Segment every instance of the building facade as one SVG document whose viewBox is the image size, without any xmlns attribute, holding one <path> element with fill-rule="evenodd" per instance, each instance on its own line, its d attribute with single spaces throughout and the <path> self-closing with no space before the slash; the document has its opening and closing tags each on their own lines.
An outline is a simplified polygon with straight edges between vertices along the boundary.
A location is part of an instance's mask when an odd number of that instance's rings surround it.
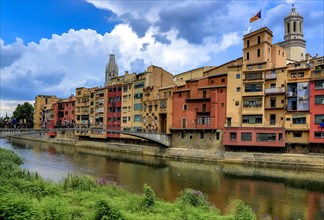
<svg viewBox="0 0 324 220">
<path fill-rule="evenodd" d="M 55 127 L 74 127 L 75 123 L 75 96 L 71 95 L 70 97 L 66 99 L 62 99 L 53 104 L 53 108 L 54 114 L 53 123 Z"/>
<path fill-rule="evenodd" d="M 43 107 L 44 105 L 56 103 L 56 102 L 61 99 L 53 95 L 39 95 L 35 97 L 34 110 L 34 128 L 37 129 L 44 127 L 44 122 Z"/>
</svg>

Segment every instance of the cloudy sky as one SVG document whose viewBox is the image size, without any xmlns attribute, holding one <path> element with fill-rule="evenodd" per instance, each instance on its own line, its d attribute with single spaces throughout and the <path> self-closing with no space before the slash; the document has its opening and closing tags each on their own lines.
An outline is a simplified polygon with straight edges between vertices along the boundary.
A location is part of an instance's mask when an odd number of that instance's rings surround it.
<svg viewBox="0 0 324 220">
<path fill-rule="evenodd" d="M 273 43 L 283 41 L 283 19 L 290 13 L 293 3 L 298 11 L 304 18 L 304 33 L 307 44 L 307 52 L 313 55 L 317 54 L 324 55 L 323 49 L 324 9 L 323 1 L 317 0 L 256 1 L 242 0 L 226 0 L 222 1 L 214 0 L 185 0 L 153 1 L 115 0 L 111 1 L 97 0 L 56 0 L 30 1 L 1 0 L 0 39 L 1 53 L 0 98 L 1 116 L 12 113 L 18 103 L 29 101 L 33 102 L 35 96 L 39 94 L 48 95 L 54 95 L 64 98 L 75 93 L 75 87 L 87 87 L 100 86 L 104 84 L 104 70 L 110 53 L 115 53 L 121 76 L 126 70 L 132 72 L 143 72 L 149 64 L 160 66 L 173 74 L 177 74 L 187 70 L 209 65 L 219 65 L 242 56 L 242 35 L 264 26 L 270 28 L 274 33 Z M 262 9 L 262 19 L 253 23 L 249 23 L 249 18 Z"/>
</svg>

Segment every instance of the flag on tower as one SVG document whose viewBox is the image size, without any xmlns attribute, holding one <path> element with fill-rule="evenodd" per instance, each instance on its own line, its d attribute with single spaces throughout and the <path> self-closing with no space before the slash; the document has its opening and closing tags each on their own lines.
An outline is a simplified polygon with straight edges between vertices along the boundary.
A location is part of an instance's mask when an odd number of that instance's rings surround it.
<svg viewBox="0 0 324 220">
<path fill-rule="evenodd" d="M 250 23 L 251 23 L 261 18 L 261 9 L 256 15 L 250 18 Z"/>
</svg>

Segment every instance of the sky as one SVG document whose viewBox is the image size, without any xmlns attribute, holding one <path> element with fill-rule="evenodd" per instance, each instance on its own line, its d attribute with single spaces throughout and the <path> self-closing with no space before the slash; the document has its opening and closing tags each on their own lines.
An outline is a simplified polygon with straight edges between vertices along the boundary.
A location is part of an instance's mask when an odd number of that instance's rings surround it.
<svg viewBox="0 0 324 220">
<path fill-rule="evenodd" d="M 273 43 L 282 42 L 284 33 L 283 27 L 284 19 L 291 11 L 293 4 L 299 14 L 304 17 L 304 37 L 307 42 L 306 53 L 324 55 L 324 3 L 320 0 L 284 0 L 270 1 L 260 0 L 256 1 L 244 0 L 171 0 L 167 1 L 159 0 L 128 1 L 120 0 L 107 1 L 103 0 L 34 0 L 25 1 L 21 0 L 0 0 L 0 7 L 0 87 L 0 116 L 11 115 L 16 106 L 27 101 L 33 104 L 36 95 L 55 95 L 61 98 L 66 98 L 75 93 L 75 88 L 80 87 L 104 86 L 105 69 L 110 53 L 115 54 L 117 63 L 119 67 L 119 75 L 123 75 L 125 71 L 141 73 L 150 65 L 159 66 L 174 74 L 205 66 L 217 66 L 242 56 L 242 43 L 243 35 L 266 25 L 273 33 Z M 261 20 L 249 24 L 249 19 L 261 10 Z"/>
</svg>

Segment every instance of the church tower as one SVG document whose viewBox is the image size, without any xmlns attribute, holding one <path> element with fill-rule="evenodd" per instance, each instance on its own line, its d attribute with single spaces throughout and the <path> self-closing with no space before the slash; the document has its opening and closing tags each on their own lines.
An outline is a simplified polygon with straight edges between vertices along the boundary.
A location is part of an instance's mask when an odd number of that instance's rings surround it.
<svg viewBox="0 0 324 220">
<path fill-rule="evenodd" d="M 110 54 L 109 62 L 106 66 L 105 73 L 105 86 L 107 86 L 111 78 L 117 77 L 118 75 L 118 67 L 115 60 L 115 56 L 114 54 Z"/>
<path fill-rule="evenodd" d="M 297 13 L 295 8 L 294 5 L 291 12 L 284 20 L 284 31 L 285 35 L 284 38 L 284 42 L 281 43 L 281 45 L 286 51 L 287 55 L 287 59 L 298 61 L 305 60 L 306 50 L 306 41 L 304 40 L 303 27 L 303 17 Z"/>
</svg>

